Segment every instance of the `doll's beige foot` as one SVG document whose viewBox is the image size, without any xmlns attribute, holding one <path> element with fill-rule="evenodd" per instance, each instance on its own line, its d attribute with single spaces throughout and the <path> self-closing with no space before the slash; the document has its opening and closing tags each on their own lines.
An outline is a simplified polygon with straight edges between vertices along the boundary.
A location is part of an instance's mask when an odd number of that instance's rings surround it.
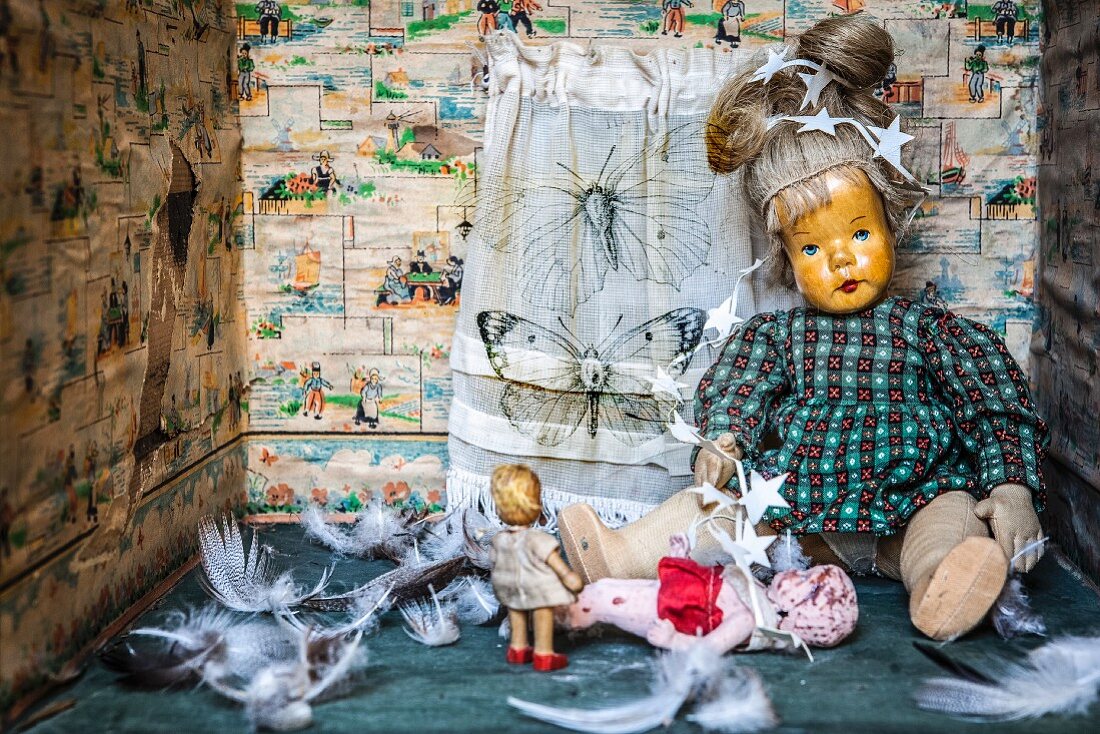
<svg viewBox="0 0 1100 734">
<path fill-rule="evenodd" d="M 997 542 L 991 538 L 974 536 L 963 540 L 943 558 L 930 575 L 913 585 L 910 600 L 910 616 L 915 627 L 932 639 L 941 641 L 954 639 L 969 632 L 983 620 L 1000 594 L 1007 577 L 1008 561 Z"/>
<path fill-rule="evenodd" d="M 675 534 L 687 532 L 694 522 L 712 509 L 702 508 L 700 495 L 687 490 L 681 490 L 639 519 L 615 530 L 607 528 L 593 509 L 586 505 L 573 505 L 562 510 L 558 517 L 559 530 L 570 565 L 581 573 L 586 584 L 604 578 L 635 579 L 656 579 L 659 560 L 670 553 L 669 538 Z M 712 535 L 709 526 L 698 528 L 696 545 L 691 557 L 702 563 L 710 563 L 720 547 Z M 734 526 L 727 509 L 716 513 L 714 523 L 730 533 Z"/>
<path fill-rule="evenodd" d="M 605 578 L 613 577 L 613 559 L 622 555 L 621 544 L 613 531 L 605 526 L 594 509 L 586 504 L 574 504 L 559 511 L 558 522 L 562 545 L 570 566 L 581 575 L 586 584 Z"/>
</svg>

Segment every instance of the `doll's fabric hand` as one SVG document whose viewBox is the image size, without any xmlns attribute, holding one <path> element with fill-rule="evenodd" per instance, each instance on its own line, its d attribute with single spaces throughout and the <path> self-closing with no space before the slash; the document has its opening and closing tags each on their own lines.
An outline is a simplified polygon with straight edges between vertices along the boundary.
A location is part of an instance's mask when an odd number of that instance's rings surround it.
<svg viewBox="0 0 1100 734">
<path fill-rule="evenodd" d="M 719 436 L 714 442 L 717 447 L 731 457 L 726 459 L 720 458 L 710 451 L 704 450 L 699 451 L 695 463 L 694 479 L 696 487 L 709 483 L 718 488 L 723 488 L 733 475 L 735 468 L 733 459 L 741 459 L 743 453 L 733 434 L 727 432 Z"/>
<path fill-rule="evenodd" d="M 987 521 L 995 539 L 1009 559 L 1025 547 L 1043 537 L 1041 525 L 1033 506 L 1031 490 L 1023 485 L 1013 484 L 1003 484 L 994 488 L 987 499 L 978 503 L 974 511 L 977 516 Z M 1044 546 L 1040 545 L 1015 560 L 1015 569 L 1021 572 L 1028 572 L 1034 567 L 1044 552 Z"/>
<path fill-rule="evenodd" d="M 562 580 L 563 585 L 570 591 L 577 593 L 583 590 L 584 586 L 583 578 L 575 571 L 569 571 Z"/>
<path fill-rule="evenodd" d="M 657 619 L 649 626 L 646 636 L 647 641 L 653 646 L 665 649 L 670 649 L 678 633 L 671 621 L 667 619 Z"/>
</svg>

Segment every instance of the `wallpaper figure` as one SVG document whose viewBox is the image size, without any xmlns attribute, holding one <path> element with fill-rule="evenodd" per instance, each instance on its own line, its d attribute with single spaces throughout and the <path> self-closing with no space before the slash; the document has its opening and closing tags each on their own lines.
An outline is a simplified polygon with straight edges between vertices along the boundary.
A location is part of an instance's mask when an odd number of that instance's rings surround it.
<svg viewBox="0 0 1100 734">
<path fill-rule="evenodd" d="M 662 30 L 662 35 L 667 35 L 670 30 L 674 31 L 674 37 L 682 37 L 682 32 L 685 26 L 685 13 L 684 6 L 693 7 L 693 3 L 689 0 L 664 0 L 662 7 L 664 14 L 664 26 Z"/>
<path fill-rule="evenodd" d="M 378 299 L 377 305 L 389 304 L 394 305 L 411 300 L 411 293 L 405 272 L 401 269 L 402 261 L 399 256 L 394 256 L 389 262 Z"/>
<path fill-rule="evenodd" d="M 341 185 L 331 164 L 335 160 L 328 150 L 324 150 L 312 157 L 313 160 L 318 161 L 318 165 L 311 170 L 310 179 L 312 183 L 316 185 L 318 191 L 324 193 L 331 191 L 335 191 L 337 186 Z"/>
<path fill-rule="evenodd" d="M 740 0 L 726 0 L 721 10 L 720 16 L 717 22 L 717 27 L 715 39 L 715 44 L 720 46 L 723 41 L 727 41 L 731 47 L 737 48 L 740 44 L 741 40 L 740 32 L 741 24 L 745 17 L 746 10 L 744 2 Z"/>
<path fill-rule="evenodd" d="M 238 54 L 237 67 L 239 75 L 238 78 L 238 93 L 240 99 L 252 101 L 252 73 L 255 68 L 255 62 L 250 56 L 250 44 L 246 43 L 240 47 Z"/>
<path fill-rule="evenodd" d="M 311 371 L 309 375 L 303 382 L 304 405 L 303 416 L 308 416 L 311 410 L 314 412 L 314 418 L 320 421 L 325 407 L 324 389 L 333 389 L 333 384 L 321 377 L 321 363 L 314 361 L 311 366 Z"/>
<path fill-rule="evenodd" d="M 989 70 L 989 63 L 984 59 L 985 45 L 978 45 L 975 49 L 973 55 L 965 59 L 965 69 L 970 72 L 969 83 L 969 101 L 979 103 L 984 102 L 985 73 Z"/>
<path fill-rule="evenodd" d="M 261 0 L 255 7 L 259 20 L 261 42 L 275 43 L 278 36 L 280 23 L 282 16 L 282 9 L 276 0 Z"/>
<path fill-rule="evenodd" d="M 479 0 L 477 7 L 478 12 L 481 13 L 477 23 L 478 32 L 480 36 L 484 37 L 489 35 L 492 31 L 497 30 L 497 18 L 500 8 L 499 3 L 495 0 Z"/>
<path fill-rule="evenodd" d="M 533 10 L 542 10 L 542 6 L 533 0 L 514 0 L 509 16 L 514 31 L 518 33 L 518 29 L 520 25 L 524 26 L 527 37 L 534 37 L 536 33 L 528 14 Z"/>
<path fill-rule="evenodd" d="M 1016 3 L 1011 0 L 998 0 L 992 6 L 991 10 L 995 17 L 995 28 L 998 43 L 1004 43 L 1013 44 L 1015 39 L 1015 29 L 1019 10 Z"/>
<path fill-rule="evenodd" d="M 442 275 L 439 287 L 437 291 L 437 304 L 442 305 L 449 305 L 456 302 L 462 283 L 464 261 L 456 256 L 450 255 L 442 269 Z"/>
<path fill-rule="evenodd" d="M 382 397 L 382 385 L 378 368 L 373 368 L 369 371 L 368 378 L 359 391 L 360 397 L 354 422 L 356 426 L 365 422 L 369 428 L 374 429 L 378 427 L 380 415 L 380 404 Z"/>
</svg>

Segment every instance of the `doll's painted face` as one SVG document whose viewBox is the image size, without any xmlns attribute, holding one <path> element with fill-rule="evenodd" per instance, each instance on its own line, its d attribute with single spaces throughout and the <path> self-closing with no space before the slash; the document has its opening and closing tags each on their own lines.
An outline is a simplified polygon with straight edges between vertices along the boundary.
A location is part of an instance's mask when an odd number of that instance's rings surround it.
<svg viewBox="0 0 1100 734">
<path fill-rule="evenodd" d="M 859 172 L 858 183 L 829 171 L 823 176 L 831 201 L 791 222 L 787 221 L 781 199 L 775 202 L 782 228 L 781 233 L 798 289 L 809 304 L 827 313 L 842 314 L 858 312 L 872 306 L 884 297 L 892 276 L 895 262 L 894 247 L 895 239 L 888 223 L 880 196 L 864 173 Z"/>
</svg>

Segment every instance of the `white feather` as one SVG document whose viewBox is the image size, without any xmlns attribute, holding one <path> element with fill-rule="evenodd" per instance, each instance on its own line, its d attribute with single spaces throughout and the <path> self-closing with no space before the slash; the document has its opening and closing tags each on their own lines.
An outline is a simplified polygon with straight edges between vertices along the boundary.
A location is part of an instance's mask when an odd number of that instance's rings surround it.
<svg viewBox="0 0 1100 734">
<path fill-rule="evenodd" d="M 753 670 L 736 668 L 720 680 L 706 695 L 706 699 L 695 706 L 694 713 L 685 718 L 707 730 L 731 734 L 762 731 L 773 728 L 778 724 L 778 720 L 760 679 Z"/>
<path fill-rule="evenodd" d="M 777 573 L 789 570 L 803 570 L 809 568 L 811 560 L 804 552 L 798 540 L 789 531 L 771 545 L 767 552 L 772 562 L 772 570 Z"/>
<path fill-rule="evenodd" d="M 205 587 L 212 597 L 226 607 L 241 612 L 283 612 L 321 593 L 327 585 L 331 569 L 326 569 L 313 589 L 307 592 L 296 586 L 290 572 L 277 575 L 272 561 L 273 553 L 269 546 L 261 546 L 254 533 L 251 545 L 246 554 L 243 539 L 236 522 L 226 518 L 219 522 L 207 515 L 199 522 L 199 541 L 202 565 L 205 573 Z"/>
<path fill-rule="evenodd" d="M 595 709 L 559 708 L 537 704 L 510 697 L 508 703 L 530 717 L 567 729 L 595 734 L 633 734 L 646 731 L 671 722 L 684 703 L 702 690 L 718 675 L 721 665 L 720 657 L 705 645 L 697 644 L 686 650 L 667 653 L 656 658 L 656 672 L 650 696 L 631 703 Z"/>
<path fill-rule="evenodd" d="M 465 546 L 465 535 L 463 531 L 463 522 L 464 512 L 455 512 L 448 515 L 445 519 L 426 529 L 426 536 L 420 548 L 423 558 L 429 562 L 443 560 L 463 555 Z"/>
<path fill-rule="evenodd" d="M 310 660 L 309 650 L 312 643 L 317 641 L 317 636 L 308 629 L 296 635 L 296 651 L 294 657 L 271 663 L 263 667 L 252 669 L 244 679 L 243 687 L 230 684 L 221 676 L 206 670 L 204 681 L 210 688 L 233 701 L 242 704 L 253 728 L 286 731 L 302 729 L 312 725 L 312 702 L 344 683 L 353 667 L 362 660 L 358 650 L 362 634 L 357 632 L 349 641 L 337 643 L 323 660 Z"/>
<path fill-rule="evenodd" d="M 927 681 L 916 697 L 918 705 L 922 708 L 962 717 L 978 717 L 1003 721 L 1035 718 L 1049 714 L 1078 715 L 1085 713 L 1095 701 L 1100 691 L 1100 637 L 1070 637 L 1048 643 L 1030 652 L 1025 662 L 1003 663 L 998 671 L 986 673 L 993 683 L 984 683 L 956 678 L 937 678 Z"/>
<path fill-rule="evenodd" d="M 467 576 L 456 579 L 439 593 L 439 599 L 451 602 L 460 621 L 476 625 L 484 624 L 497 616 L 500 606 L 489 582 L 475 576 Z"/>
<path fill-rule="evenodd" d="M 488 570 L 491 565 L 488 560 L 490 543 L 493 536 L 502 526 L 499 521 L 495 522 L 480 512 L 468 508 L 460 511 L 453 512 L 433 527 L 427 529 L 427 535 L 420 549 L 425 559 L 433 562 L 465 555 L 474 566 Z"/>
<path fill-rule="evenodd" d="M 428 646 L 444 646 L 456 642 L 460 636 L 457 614 L 449 604 L 445 609 L 441 604 L 438 596 L 433 590 L 431 602 L 421 601 L 411 602 L 398 607 L 407 625 L 405 631 L 414 640 Z"/>
<path fill-rule="evenodd" d="M 390 557 L 399 557 L 404 554 L 410 542 L 405 524 L 395 512 L 384 508 L 378 503 L 372 503 L 358 514 L 355 525 L 349 529 L 338 523 L 326 523 L 320 508 L 310 507 L 301 514 L 300 521 L 309 537 L 339 554 L 367 558 L 383 555 Z"/>
<path fill-rule="evenodd" d="M 1031 607 L 1028 595 L 1022 579 L 1019 575 L 1013 573 L 1005 585 L 992 610 L 992 622 L 999 635 L 1006 640 L 1026 633 L 1045 637 L 1046 627 L 1042 619 Z"/>
</svg>

